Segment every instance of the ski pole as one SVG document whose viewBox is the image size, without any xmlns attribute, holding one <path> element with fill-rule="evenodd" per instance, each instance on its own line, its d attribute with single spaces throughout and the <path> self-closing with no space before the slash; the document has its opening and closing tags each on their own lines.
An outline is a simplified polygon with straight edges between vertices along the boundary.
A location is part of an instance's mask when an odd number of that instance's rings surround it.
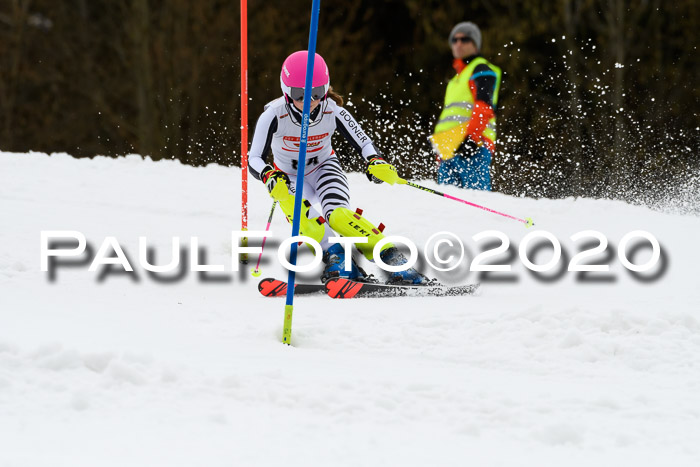
<svg viewBox="0 0 700 467">
<path fill-rule="evenodd" d="M 261 261 L 262 255 L 266 240 L 267 236 L 265 236 L 262 241 L 261 250 L 256 266 L 252 271 L 251 269 L 251 274 L 256 277 L 260 276 L 261 274 L 259 267 Z M 277 200 L 273 200 L 273 203 L 269 215 L 265 231 L 267 232 L 269 230 L 275 209 L 277 204 Z"/>
<path fill-rule="evenodd" d="M 504 217 L 524 223 L 526 228 L 528 228 L 534 225 L 532 218 L 521 219 L 474 203 L 431 189 L 403 179 L 399 178 L 396 183 L 407 185 L 430 193 L 431 193 L 453 200 L 496 214 L 500 215 Z"/>
</svg>

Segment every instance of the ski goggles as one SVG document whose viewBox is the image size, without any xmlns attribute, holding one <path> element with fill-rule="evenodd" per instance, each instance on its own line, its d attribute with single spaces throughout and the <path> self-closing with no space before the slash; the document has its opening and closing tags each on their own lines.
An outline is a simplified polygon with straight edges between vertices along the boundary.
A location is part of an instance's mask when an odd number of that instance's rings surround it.
<svg viewBox="0 0 700 467">
<path fill-rule="evenodd" d="M 458 42 L 466 43 L 471 42 L 475 42 L 469 37 L 453 37 L 451 40 L 452 43 L 455 44 Z"/>
<path fill-rule="evenodd" d="M 304 88 L 298 87 L 290 87 L 288 93 L 290 98 L 295 101 L 303 101 L 304 97 Z M 320 86 L 314 87 L 311 90 L 311 100 L 317 100 L 321 99 L 327 94 L 327 85 Z"/>
</svg>

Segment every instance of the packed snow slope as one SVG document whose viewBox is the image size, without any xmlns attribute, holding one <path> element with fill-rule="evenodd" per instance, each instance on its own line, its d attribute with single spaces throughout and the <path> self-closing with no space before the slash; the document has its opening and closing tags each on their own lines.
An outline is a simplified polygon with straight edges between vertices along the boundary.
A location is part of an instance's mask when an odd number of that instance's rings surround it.
<svg viewBox="0 0 700 467">
<path fill-rule="evenodd" d="M 349 174 L 353 206 L 363 208 L 365 217 L 387 225 L 385 233 L 409 237 L 421 250 L 430 236 L 441 231 L 453 232 L 467 247 L 466 267 L 439 274 L 423 263 L 424 272 L 450 283 L 482 282 L 481 295 L 472 297 L 333 300 L 325 296 L 297 296 L 294 303 L 293 347 L 280 344 L 285 299 L 262 298 L 248 265 L 233 273 L 231 232 L 240 230 L 240 169 L 217 166 L 194 168 L 171 161 L 154 162 L 140 157 L 77 159 L 62 155 L 0 153 L 0 466 L 204 466 L 261 465 L 620 466 L 700 466 L 700 251 L 700 218 L 667 214 L 614 201 L 585 199 L 535 200 L 420 183 L 536 223 L 534 228 L 409 187 L 370 184 L 362 174 Z M 139 263 L 139 239 L 146 236 L 156 265 L 169 262 L 174 236 L 190 256 L 190 237 L 197 236 L 201 264 L 221 265 L 225 271 L 200 274 L 187 267 L 174 273 L 150 274 Z M 92 251 L 69 266 L 62 257 L 51 273 L 40 270 L 41 231 L 81 231 Z M 546 230 L 562 244 L 561 268 L 536 274 L 526 269 L 517 249 L 527 233 Z M 653 270 L 635 275 L 623 266 L 617 250 L 624 235 L 637 229 L 651 233 L 661 245 L 661 258 Z M 472 236 L 488 230 L 503 232 L 513 248 L 486 261 L 513 266 L 511 271 L 484 275 L 469 271 L 469 262 L 495 238 L 474 241 Z M 585 244 L 598 245 L 591 237 L 573 241 L 570 236 L 585 230 L 599 231 L 610 241 L 606 250 L 582 262 L 610 265 L 610 271 L 583 274 L 565 271 L 569 261 Z M 291 230 L 278 210 L 262 264 L 263 277 L 287 277 L 276 256 L 277 245 Z M 135 272 L 126 273 L 118 266 L 87 270 L 106 237 L 115 237 Z M 250 180 L 250 229 L 264 230 L 271 202 L 261 183 Z M 626 247 L 630 262 L 642 265 L 652 257 L 651 246 Z M 554 252 L 531 243 L 528 256 L 536 264 L 546 264 Z M 299 274 L 298 280 L 312 282 L 314 274 Z M 378 267 L 361 260 L 368 270 L 379 275 Z"/>
</svg>

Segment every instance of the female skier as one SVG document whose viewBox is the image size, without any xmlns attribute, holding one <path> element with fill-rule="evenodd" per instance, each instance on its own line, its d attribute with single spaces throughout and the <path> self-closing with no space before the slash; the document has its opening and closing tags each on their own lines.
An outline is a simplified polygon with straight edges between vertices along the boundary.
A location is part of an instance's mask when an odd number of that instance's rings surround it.
<svg viewBox="0 0 700 467">
<path fill-rule="evenodd" d="M 331 145 L 331 137 L 337 129 L 367 162 L 367 176 L 372 182 L 394 184 L 398 178 L 395 168 L 381 157 L 370 139 L 350 113 L 342 107 L 343 98 L 331 89 L 327 65 L 320 55 L 316 53 L 314 62 L 306 163 L 303 192 L 305 199 L 300 221 L 300 234 L 315 239 L 323 249 L 324 270 L 321 278 L 322 282 L 339 277 L 362 281 L 368 277 L 351 259 L 351 271 L 346 271 L 343 244 L 329 242 L 330 228 L 341 236 L 351 237 L 366 236 L 368 243 L 356 243 L 357 248 L 371 261 L 374 247 L 384 236 L 376 227 L 362 216 L 360 210 L 353 212 L 350 208 L 348 180 Z M 282 66 L 280 79 L 283 95 L 267 104 L 257 122 L 249 154 L 249 167 L 252 175 L 263 182 L 272 197 L 277 200 L 288 219 L 292 222 L 296 186 L 307 57 L 307 51 L 298 51 L 287 57 Z M 425 284 L 429 280 L 412 268 L 403 271 L 390 273 L 389 283 Z M 398 249 L 389 243 L 382 248 L 379 258 L 391 267 L 405 264 L 407 260 Z M 270 150 L 273 156 L 272 165 L 265 162 Z M 311 205 L 320 203 L 323 217 Z"/>
</svg>

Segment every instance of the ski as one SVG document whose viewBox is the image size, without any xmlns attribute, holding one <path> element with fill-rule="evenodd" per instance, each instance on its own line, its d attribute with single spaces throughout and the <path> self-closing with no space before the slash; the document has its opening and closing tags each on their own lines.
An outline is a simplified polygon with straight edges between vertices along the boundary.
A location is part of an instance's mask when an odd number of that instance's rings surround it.
<svg viewBox="0 0 700 467">
<path fill-rule="evenodd" d="M 383 284 L 371 282 L 361 282 L 344 279 L 333 279 L 324 284 L 295 284 L 295 294 L 308 294 L 325 293 L 332 298 L 390 297 L 401 296 L 419 297 L 424 296 L 458 296 L 474 294 L 479 287 L 479 283 L 456 286 L 432 285 L 401 285 Z M 286 296 L 288 282 L 272 278 L 265 278 L 258 283 L 258 290 L 263 296 L 270 297 Z"/>
<path fill-rule="evenodd" d="M 425 296 L 458 296 L 474 294 L 479 287 L 479 283 L 455 286 L 435 285 L 399 285 L 372 283 L 358 282 L 342 278 L 330 280 L 325 286 L 328 295 L 333 298 L 383 297 L 408 296 L 414 297 Z"/>
<path fill-rule="evenodd" d="M 288 282 L 272 278 L 265 278 L 260 281 L 258 285 L 258 290 L 263 296 L 270 297 L 275 297 L 286 296 L 287 290 L 287 283 Z M 326 292 L 326 288 L 324 284 L 295 284 L 295 294 L 309 294 Z"/>
</svg>

